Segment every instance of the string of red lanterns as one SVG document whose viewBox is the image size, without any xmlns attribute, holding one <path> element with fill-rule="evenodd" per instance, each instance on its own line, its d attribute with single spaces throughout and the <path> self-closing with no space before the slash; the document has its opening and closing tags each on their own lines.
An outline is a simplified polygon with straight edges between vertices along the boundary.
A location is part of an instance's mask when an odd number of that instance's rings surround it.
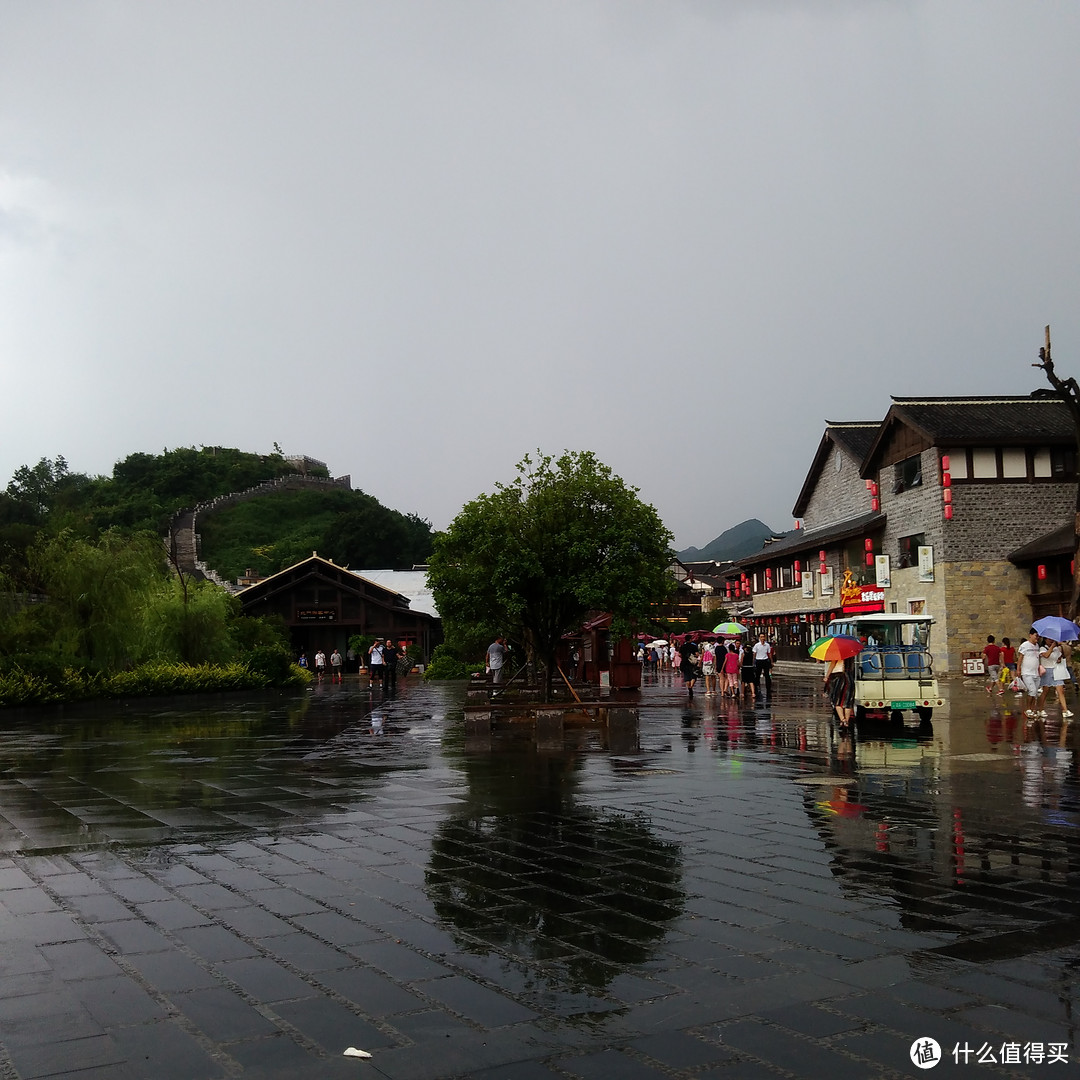
<svg viewBox="0 0 1080 1080">
<path fill-rule="evenodd" d="M 949 455 L 945 454 L 941 456 L 942 479 L 942 490 L 944 518 L 950 521 L 953 517 L 950 465 L 950 460 Z"/>
</svg>

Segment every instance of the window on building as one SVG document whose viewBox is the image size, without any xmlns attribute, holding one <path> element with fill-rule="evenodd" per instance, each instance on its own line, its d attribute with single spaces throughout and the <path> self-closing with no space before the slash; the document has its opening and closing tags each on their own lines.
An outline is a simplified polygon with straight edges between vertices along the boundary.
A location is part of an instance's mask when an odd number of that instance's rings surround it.
<svg viewBox="0 0 1080 1080">
<path fill-rule="evenodd" d="M 1024 448 L 1009 447 L 1002 449 L 1002 479 L 1027 479 L 1027 456 Z"/>
<path fill-rule="evenodd" d="M 1051 475 L 1054 479 L 1069 480 L 1076 478 L 1076 447 L 1055 447 L 1050 450 Z"/>
<path fill-rule="evenodd" d="M 914 455 L 894 465 L 894 493 L 899 493 L 915 487 L 921 486 L 922 482 L 921 461 L 920 455 Z"/>
<path fill-rule="evenodd" d="M 899 538 L 898 545 L 898 564 L 900 568 L 905 568 L 918 565 L 918 548 L 926 545 L 925 533 L 918 533 Z"/>
<path fill-rule="evenodd" d="M 1052 474 L 1052 469 L 1051 454 L 1049 448 L 1040 448 L 1035 451 L 1034 458 L 1034 476 L 1037 478 L 1049 478 Z"/>
<path fill-rule="evenodd" d="M 972 449 L 972 479 L 998 479 L 997 453 L 995 448 L 977 447 Z"/>
</svg>

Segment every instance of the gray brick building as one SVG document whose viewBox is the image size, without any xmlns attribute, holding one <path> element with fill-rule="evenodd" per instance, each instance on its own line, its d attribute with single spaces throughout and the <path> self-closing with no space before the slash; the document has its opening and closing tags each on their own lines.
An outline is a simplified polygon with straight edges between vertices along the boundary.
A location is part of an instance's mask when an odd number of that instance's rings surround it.
<svg viewBox="0 0 1080 1080">
<path fill-rule="evenodd" d="M 883 421 L 828 422 L 793 511 L 803 527 L 742 561 L 732 574 L 730 593 L 753 594 L 755 625 L 765 628 L 778 644 L 780 656 L 799 656 L 833 617 L 845 610 L 927 613 L 935 618 L 932 649 L 938 671 L 958 671 L 964 653 L 980 651 L 988 632 L 1021 640 L 1033 617 L 1059 608 L 1066 593 L 1062 562 L 1071 559 L 1062 523 L 1070 534 L 1077 489 L 1076 438 L 1066 404 L 1047 391 L 1025 397 L 919 398 L 895 397 Z"/>
</svg>

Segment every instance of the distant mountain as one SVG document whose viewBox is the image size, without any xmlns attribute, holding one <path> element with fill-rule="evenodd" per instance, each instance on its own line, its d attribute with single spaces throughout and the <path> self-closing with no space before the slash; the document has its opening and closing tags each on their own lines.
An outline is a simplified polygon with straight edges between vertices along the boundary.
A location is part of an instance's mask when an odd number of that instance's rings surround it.
<svg viewBox="0 0 1080 1080">
<path fill-rule="evenodd" d="M 723 532 L 702 549 L 691 547 L 677 553 L 682 562 L 737 560 L 760 551 L 768 537 L 787 535 L 782 533 L 776 533 L 758 519 L 749 519 Z"/>
</svg>

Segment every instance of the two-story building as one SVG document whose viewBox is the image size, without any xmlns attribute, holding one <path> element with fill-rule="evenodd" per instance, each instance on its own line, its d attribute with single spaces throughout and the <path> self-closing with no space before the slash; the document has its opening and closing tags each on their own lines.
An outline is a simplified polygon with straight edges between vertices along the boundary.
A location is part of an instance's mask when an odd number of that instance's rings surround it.
<svg viewBox="0 0 1080 1080">
<path fill-rule="evenodd" d="M 935 620 L 933 651 L 938 671 L 959 670 L 963 653 L 980 651 L 988 632 L 1021 640 L 1032 618 L 1062 604 L 1062 540 L 1055 532 L 1072 520 L 1076 499 L 1077 471 L 1075 435 L 1067 406 L 1048 391 L 1025 397 L 895 398 L 882 422 L 828 423 L 793 510 L 800 528 L 738 564 L 726 583 L 729 594 L 753 597 L 753 624 L 773 636 L 782 656 L 805 656 L 805 649 L 840 612 L 885 611 L 930 614 Z M 1054 568 L 1056 590 L 1040 587 L 1050 568 Z"/>
</svg>

